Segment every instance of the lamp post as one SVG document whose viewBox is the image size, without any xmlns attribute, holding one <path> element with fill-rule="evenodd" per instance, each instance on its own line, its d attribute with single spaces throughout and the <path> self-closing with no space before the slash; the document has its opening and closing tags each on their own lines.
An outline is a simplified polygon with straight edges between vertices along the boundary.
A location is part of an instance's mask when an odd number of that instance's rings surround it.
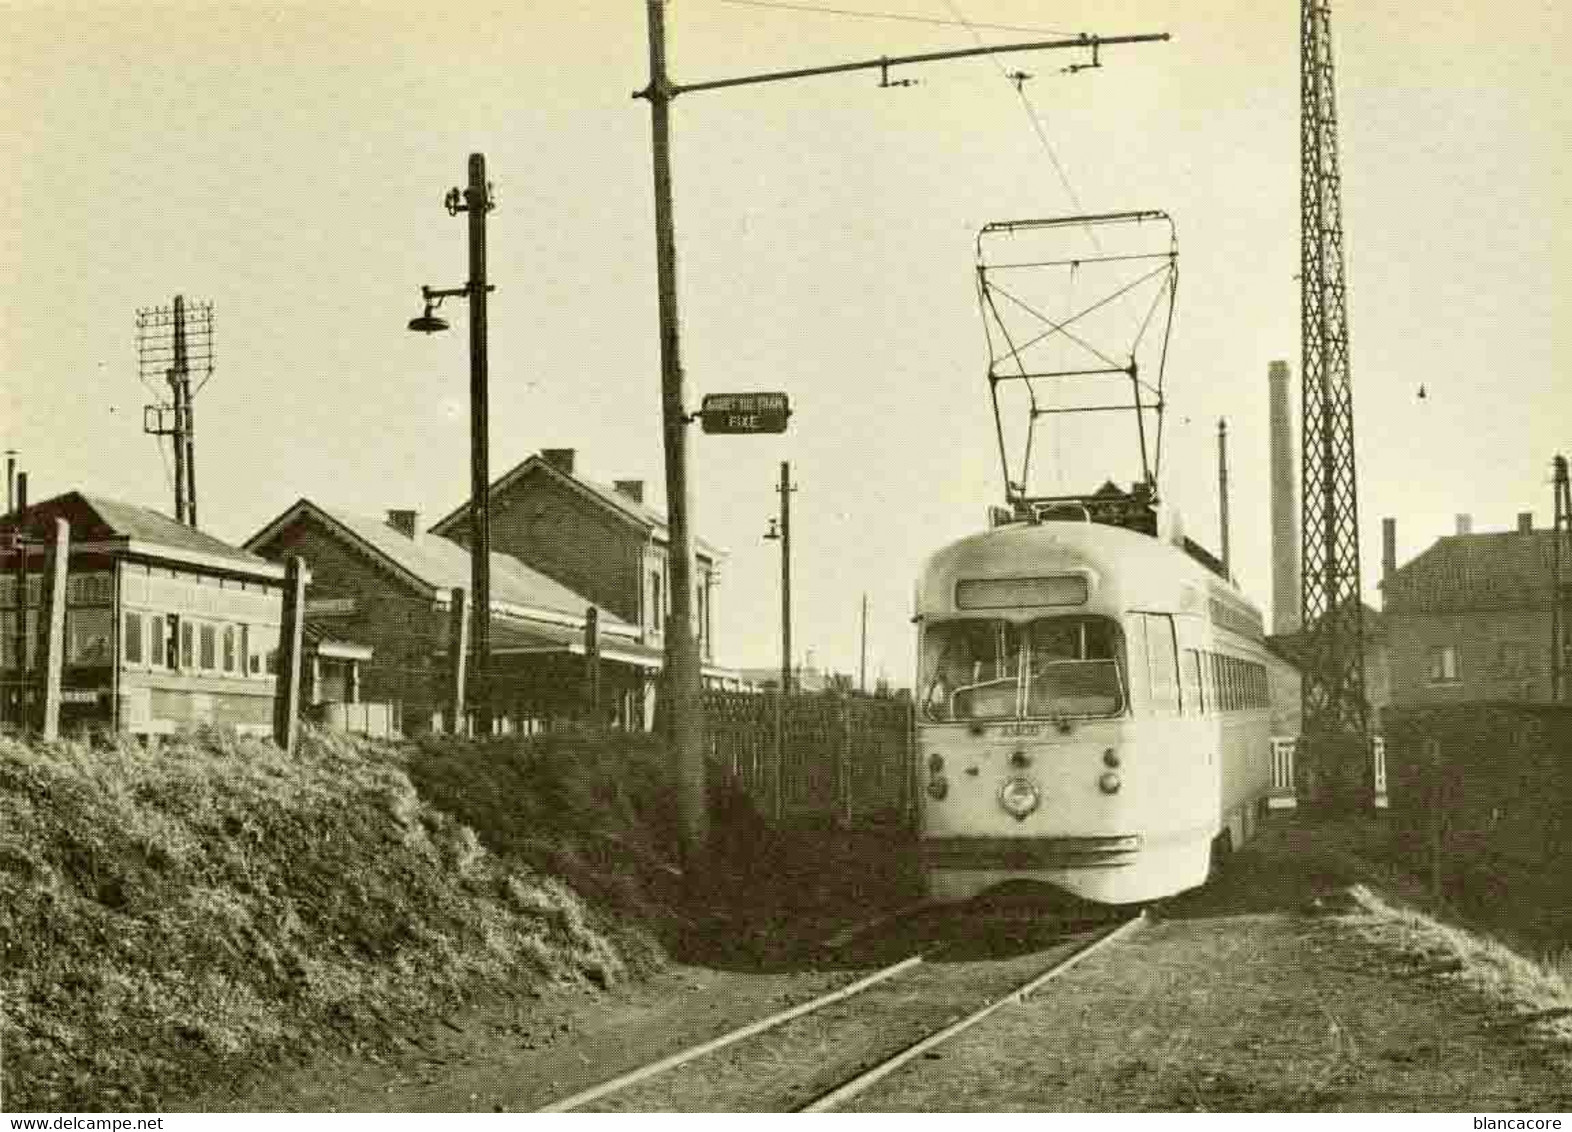
<svg viewBox="0 0 1572 1132">
<path fill-rule="evenodd" d="M 451 188 L 443 201 L 450 215 L 468 213 L 468 244 L 469 280 L 463 287 L 444 289 L 421 287 L 425 311 L 408 323 L 409 330 L 429 334 L 449 329 L 447 321 L 434 313 L 444 298 L 462 296 L 469 301 L 470 312 L 471 494 L 470 507 L 471 581 L 474 616 L 472 671 L 481 685 L 480 695 L 469 697 L 477 706 L 477 731 L 489 736 L 492 722 L 487 682 L 490 672 L 490 573 L 487 315 L 487 294 L 494 289 L 486 280 L 486 214 L 495 207 L 491 184 L 486 181 L 484 154 L 472 153 L 468 160 L 468 181 L 465 189 Z"/>
<path fill-rule="evenodd" d="M 780 542 L 781 548 L 781 691 L 783 695 L 789 694 L 793 687 L 791 655 L 791 586 L 790 563 L 791 537 L 790 514 L 790 493 L 795 489 L 790 483 L 790 463 L 783 460 L 780 470 L 780 481 L 777 489 L 780 495 L 780 519 L 771 519 L 769 529 L 762 538 Z"/>
</svg>

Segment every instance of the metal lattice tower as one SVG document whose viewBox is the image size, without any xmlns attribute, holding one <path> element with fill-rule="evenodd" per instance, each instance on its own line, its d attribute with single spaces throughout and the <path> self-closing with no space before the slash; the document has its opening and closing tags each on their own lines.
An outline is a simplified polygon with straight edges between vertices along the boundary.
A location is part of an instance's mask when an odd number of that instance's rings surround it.
<svg viewBox="0 0 1572 1132">
<path fill-rule="evenodd" d="M 1364 739 L 1368 726 L 1362 642 L 1363 638 L 1353 411 L 1350 378 L 1336 111 L 1329 0 L 1301 0 L 1301 58 L 1302 540 L 1302 622 L 1306 646 L 1302 685 L 1302 727 L 1312 741 Z"/>
</svg>

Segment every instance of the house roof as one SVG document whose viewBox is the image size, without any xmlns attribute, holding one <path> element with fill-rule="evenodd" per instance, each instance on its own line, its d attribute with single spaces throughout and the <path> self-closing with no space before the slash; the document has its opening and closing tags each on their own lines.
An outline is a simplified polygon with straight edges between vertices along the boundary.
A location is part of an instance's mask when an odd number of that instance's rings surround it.
<svg viewBox="0 0 1572 1132">
<path fill-rule="evenodd" d="M 5 520 L 0 525 L 21 529 L 32 537 L 49 537 L 55 517 L 64 518 L 70 523 L 72 544 L 123 543 L 128 551 L 146 553 L 202 564 L 219 564 L 232 568 L 247 569 L 271 576 L 278 572 L 277 565 L 242 548 L 238 548 L 160 512 L 142 506 L 74 490 L 30 506 L 19 516 Z"/>
<path fill-rule="evenodd" d="M 575 487 L 584 495 L 610 512 L 651 534 L 664 539 L 669 537 L 667 519 L 664 513 L 609 486 L 586 478 L 575 472 L 566 472 L 537 454 L 533 454 L 491 484 L 488 495 L 493 499 L 532 472 L 541 471 Z M 464 502 L 437 521 L 429 530 L 433 533 L 444 535 L 465 533 L 461 525 L 467 517 L 469 504 Z M 713 559 L 724 557 L 726 552 L 695 535 L 694 544 L 697 549 Z"/>
<path fill-rule="evenodd" d="M 284 529 L 305 516 L 314 517 L 334 535 L 376 555 L 420 587 L 432 591 L 468 588 L 471 582 L 471 557 L 467 549 L 433 532 L 414 540 L 378 519 L 321 507 L 303 498 L 246 542 L 248 547 L 263 546 Z M 507 555 L 495 552 L 490 555 L 492 603 L 560 614 L 580 621 L 592 601 Z M 637 629 L 602 608 L 597 615 L 602 629 L 635 634 Z"/>
<path fill-rule="evenodd" d="M 1381 583 L 1387 612 L 1464 612 L 1549 607 L 1553 580 L 1555 532 L 1549 530 L 1444 536 Z"/>
</svg>

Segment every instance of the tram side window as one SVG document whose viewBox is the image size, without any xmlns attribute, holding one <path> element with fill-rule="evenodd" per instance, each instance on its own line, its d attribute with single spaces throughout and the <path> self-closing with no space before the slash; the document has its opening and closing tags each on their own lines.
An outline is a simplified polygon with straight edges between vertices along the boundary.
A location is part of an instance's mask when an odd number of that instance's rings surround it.
<svg viewBox="0 0 1572 1132">
<path fill-rule="evenodd" d="M 1168 615 L 1145 614 L 1148 664 L 1150 675 L 1150 708 L 1157 713 L 1173 713 L 1179 710 L 1179 688 L 1177 652 L 1172 620 Z"/>
<path fill-rule="evenodd" d="M 1201 714 L 1205 709 L 1205 700 L 1203 696 L 1200 653 L 1194 649 L 1186 649 L 1184 655 L 1184 662 L 1182 670 L 1183 682 L 1183 696 L 1185 708 L 1190 714 Z"/>
</svg>

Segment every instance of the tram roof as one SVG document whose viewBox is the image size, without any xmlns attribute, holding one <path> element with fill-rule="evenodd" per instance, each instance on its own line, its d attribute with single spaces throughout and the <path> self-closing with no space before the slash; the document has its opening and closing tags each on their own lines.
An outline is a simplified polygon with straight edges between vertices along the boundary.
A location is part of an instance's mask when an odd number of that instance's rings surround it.
<svg viewBox="0 0 1572 1132">
<path fill-rule="evenodd" d="M 967 536 L 935 552 L 926 562 L 917 588 L 915 612 L 924 617 L 989 614 L 1009 616 L 1006 610 L 959 609 L 956 604 L 956 584 L 963 579 L 1015 579 L 1083 574 L 1090 580 L 1088 600 L 1083 605 L 1054 607 L 1057 612 L 1070 613 L 1077 608 L 1107 612 L 1134 608 L 1203 610 L 1207 599 L 1230 595 L 1233 604 L 1250 605 L 1231 584 L 1210 572 L 1180 547 L 1166 540 L 1108 524 L 1050 520 L 1037 523 L 1012 523 Z M 1029 615 L 1041 616 L 1046 610 L 1033 608 Z"/>
</svg>

